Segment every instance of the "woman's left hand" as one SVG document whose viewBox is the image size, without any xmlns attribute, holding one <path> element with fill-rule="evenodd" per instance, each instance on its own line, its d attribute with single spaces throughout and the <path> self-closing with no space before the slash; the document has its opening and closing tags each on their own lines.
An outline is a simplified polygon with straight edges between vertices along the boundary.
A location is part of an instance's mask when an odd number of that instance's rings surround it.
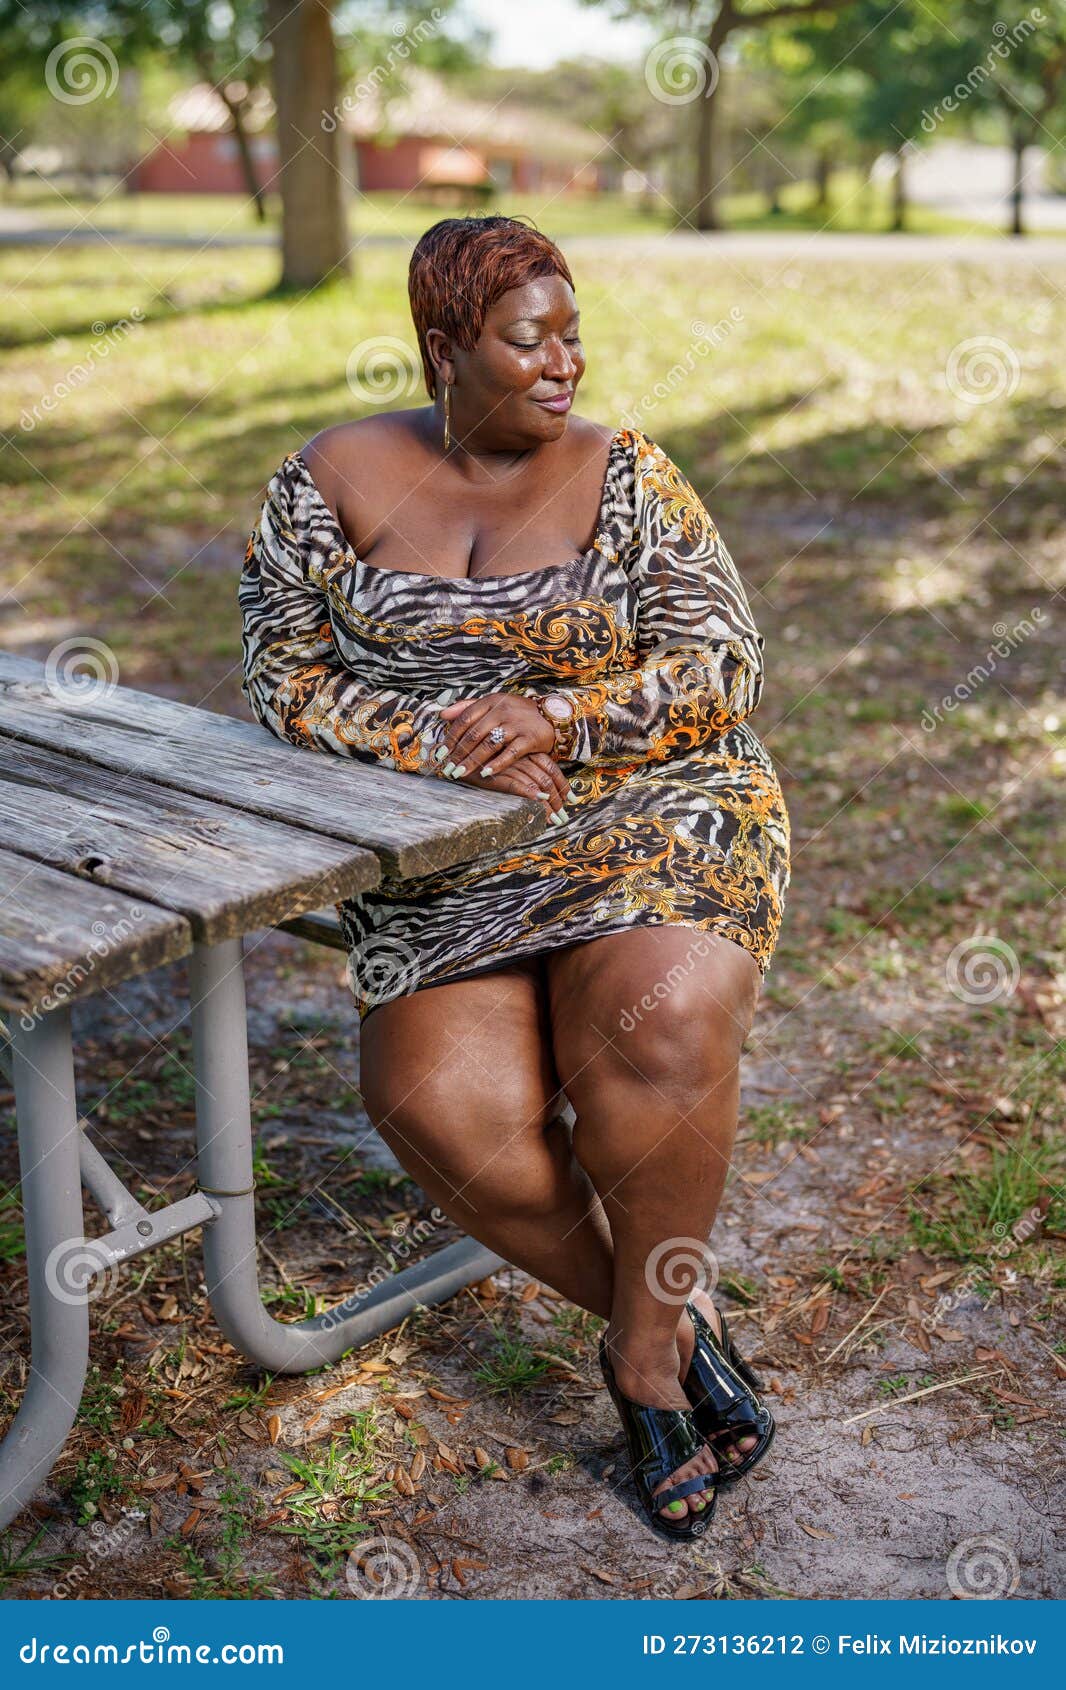
<svg viewBox="0 0 1066 1690">
<path fill-rule="evenodd" d="M 530 698 L 503 693 L 493 693 L 474 700 L 459 701 L 443 707 L 439 714 L 446 723 L 444 738 L 447 756 L 439 761 L 455 766 L 453 779 L 471 775 L 487 767 L 496 775 L 521 758 L 535 752 L 553 753 L 555 746 L 555 731 Z M 494 745 L 488 737 L 495 728 L 503 728 L 504 740 Z"/>
</svg>

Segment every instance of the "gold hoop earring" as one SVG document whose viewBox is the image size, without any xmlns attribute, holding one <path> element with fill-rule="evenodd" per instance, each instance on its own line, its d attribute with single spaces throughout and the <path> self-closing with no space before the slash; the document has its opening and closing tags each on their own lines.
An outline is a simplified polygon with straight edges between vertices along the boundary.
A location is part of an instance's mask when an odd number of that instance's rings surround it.
<svg viewBox="0 0 1066 1690">
<path fill-rule="evenodd" d="M 444 414 L 443 449 L 447 454 L 451 444 L 450 413 L 451 407 L 450 403 L 451 383 L 445 383 L 444 394 Z"/>
</svg>

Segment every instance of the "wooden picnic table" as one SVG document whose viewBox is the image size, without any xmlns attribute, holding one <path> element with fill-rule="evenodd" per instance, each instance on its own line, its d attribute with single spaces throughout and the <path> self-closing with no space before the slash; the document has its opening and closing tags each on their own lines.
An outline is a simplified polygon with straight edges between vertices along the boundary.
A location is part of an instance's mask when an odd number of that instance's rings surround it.
<svg viewBox="0 0 1066 1690">
<path fill-rule="evenodd" d="M 76 1417 L 89 1358 L 89 1301 L 122 1263 L 196 1227 L 202 1227 L 206 1285 L 214 1313 L 228 1340 L 249 1359 L 273 1371 L 307 1371 L 388 1330 L 414 1308 L 439 1302 L 499 1267 L 499 1257 L 465 1238 L 316 1318 L 288 1326 L 265 1313 L 258 1287 L 242 938 L 273 926 L 339 945 L 339 923 L 322 907 L 376 887 L 383 876 L 408 879 L 531 835 L 540 824 L 539 808 L 529 802 L 287 746 L 258 726 L 125 688 L 61 681 L 39 663 L 0 652 L 0 1011 L 1 1051 L 15 1091 L 31 1321 L 31 1367 L 23 1401 L 0 1449 L 0 1525 L 6 1524 L 46 1478 Z M 145 972 L 188 957 L 196 1092 L 197 1190 L 177 1202 L 149 1211 L 127 1190 L 90 1138 L 76 1104 L 70 1005 Z M 86 1239 L 82 1186 L 105 1214 L 108 1230 Z"/>
</svg>

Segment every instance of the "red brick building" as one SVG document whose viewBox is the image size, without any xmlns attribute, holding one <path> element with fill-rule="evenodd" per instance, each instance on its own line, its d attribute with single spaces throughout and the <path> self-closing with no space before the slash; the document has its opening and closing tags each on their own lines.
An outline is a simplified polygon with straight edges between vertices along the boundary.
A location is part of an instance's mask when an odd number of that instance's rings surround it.
<svg viewBox="0 0 1066 1690">
<path fill-rule="evenodd" d="M 409 69 L 406 91 L 391 98 L 385 90 L 358 85 L 342 100 L 336 122 L 348 143 L 353 185 L 362 191 L 427 192 L 595 193 L 605 186 L 602 139 L 551 112 L 507 102 L 492 104 L 455 95 L 436 75 Z M 135 165 L 129 180 L 132 191 L 151 193 L 244 193 L 246 188 L 226 106 L 207 84 L 197 84 L 170 101 L 171 133 Z M 248 99 L 245 122 L 258 181 L 268 191 L 274 184 L 278 156 L 273 134 L 273 102 L 267 90 L 257 88 Z"/>
</svg>

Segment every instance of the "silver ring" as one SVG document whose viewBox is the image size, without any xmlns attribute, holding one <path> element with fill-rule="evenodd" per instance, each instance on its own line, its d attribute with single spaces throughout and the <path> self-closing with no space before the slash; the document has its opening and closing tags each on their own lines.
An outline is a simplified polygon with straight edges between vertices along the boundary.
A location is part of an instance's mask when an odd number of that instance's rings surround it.
<svg viewBox="0 0 1066 1690">
<path fill-rule="evenodd" d="M 495 726 L 490 731 L 488 735 L 489 742 L 494 745 L 498 746 L 502 744 L 506 738 L 506 730 L 501 726 Z"/>
</svg>

